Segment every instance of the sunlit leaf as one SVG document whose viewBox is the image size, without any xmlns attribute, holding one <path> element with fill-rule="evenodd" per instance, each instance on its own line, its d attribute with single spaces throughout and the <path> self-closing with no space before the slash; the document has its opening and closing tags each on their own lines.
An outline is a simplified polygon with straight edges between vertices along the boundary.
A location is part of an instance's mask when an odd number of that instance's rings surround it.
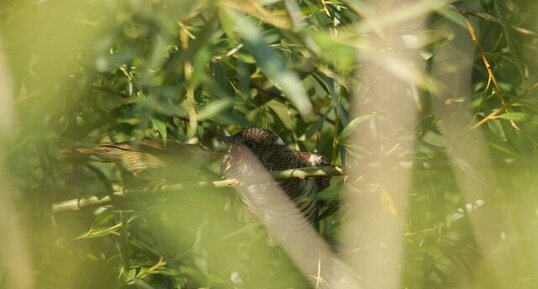
<svg viewBox="0 0 538 289">
<path fill-rule="evenodd" d="M 357 117 L 349 122 L 347 126 L 342 130 L 338 138 L 341 140 L 343 140 L 347 139 L 356 128 L 361 124 L 372 117 L 372 115 L 370 114 L 365 114 L 367 115 L 362 115 Z"/>
<path fill-rule="evenodd" d="M 244 13 L 257 18 L 260 20 L 275 26 L 279 28 L 285 29 L 290 27 L 290 22 L 288 18 L 282 16 L 272 12 L 264 8 L 258 1 L 254 0 L 245 0 L 240 2 L 233 0 L 221 0 L 221 4 L 225 7 L 240 11 Z"/>
<path fill-rule="evenodd" d="M 222 98 L 224 99 L 219 99 L 212 102 L 207 105 L 200 110 L 199 110 L 197 115 L 199 121 L 204 121 L 202 120 L 213 118 L 222 113 L 222 111 L 228 110 L 229 108 L 233 106 L 234 102 L 234 100 L 230 98 Z"/>
<path fill-rule="evenodd" d="M 312 117 L 312 105 L 297 75 L 286 67 L 281 56 L 272 48 L 267 45 L 262 36 L 262 32 L 255 23 L 239 13 L 230 10 L 229 12 L 233 17 L 235 21 L 235 29 L 244 39 L 246 48 L 251 52 L 263 72 L 282 89 L 296 107 L 302 116 L 308 118 Z"/>
<path fill-rule="evenodd" d="M 118 231 L 121 227 L 122 223 L 119 223 L 115 225 L 110 227 L 98 228 L 92 228 L 87 232 L 75 238 L 77 240 L 83 239 L 96 238 L 106 236 L 111 234 L 115 235 L 119 235 Z"/>
<path fill-rule="evenodd" d="M 160 120 L 155 118 L 151 118 L 152 127 L 157 131 L 158 131 L 162 138 L 166 140 L 167 138 L 167 127 L 166 123 Z"/>
</svg>

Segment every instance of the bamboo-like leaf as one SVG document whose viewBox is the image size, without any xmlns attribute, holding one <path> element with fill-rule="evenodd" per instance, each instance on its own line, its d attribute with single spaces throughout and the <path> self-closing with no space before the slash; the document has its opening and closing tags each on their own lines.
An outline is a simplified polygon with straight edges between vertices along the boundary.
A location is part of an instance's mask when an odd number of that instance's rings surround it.
<svg viewBox="0 0 538 289">
<path fill-rule="evenodd" d="M 163 139 L 167 139 L 167 127 L 166 123 L 161 120 L 155 118 L 151 118 L 151 121 L 150 119 L 153 128 L 160 134 Z"/>
<path fill-rule="evenodd" d="M 119 223 L 115 225 L 110 227 L 102 228 L 92 228 L 87 232 L 75 238 L 75 240 L 77 240 L 95 238 L 106 236 L 111 234 L 118 235 L 120 234 L 116 231 L 118 231 L 122 225 L 123 224 Z"/>
<path fill-rule="evenodd" d="M 319 31 L 309 31 L 308 33 L 312 38 L 315 42 L 322 50 L 320 54 L 321 57 L 333 63 L 342 71 L 347 72 L 351 71 L 355 65 L 357 49 L 350 44 L 352 43 L 347 43 L 334 38 L 328 32 L 324 31 Z"/>
<path fill-rule="evenodd" d="M 290 28 L 291 24 L 288 18 L 276 14 L 264 8 L 260 3 L 255 0 L 244 0 L 240 1 L 232 0 L 222 0 L 221 3 L 224 7 L 230 8 L 244 13 L 254 17 L 262 21 L 281 29 L 286 29 Z"/>
<path fill-rule="evenodd" d="M 343 129 L 338 138 L 341 140 L 343 140 L 347 139 L 356 128 L 365 121 L 371 118 L 372 114 L 365 114 L 367 115 L 362 115 L 355 118 L 351 121 L 350 121 L 348 125 Z"/>
<path fill-rule="evenodd" d="M 245 42 L 246 47 L 255 58 L 260 68 L 268 78 L 280 87 L 298 110 L 303 118 L 312 118 L 312 105 L 297 74 L 287 68 L 281 56 L 265 42 L 262 36 L 262 32 L 258 26 L 249 19 L 240 13 L 229 9 L 228 13 L 230 13 L 235 21 L 235 29 L 241 36 Z"/>
<path fill-rule="evenodd" d="M 524 78 L 525 72 L 524 74 L 524 69 L 519 53 L 519 51 L 515 42 L 513 33 L 513 29 L 506 19 L 504 11 L 501 10 L 500 3 L 498 0 L 493 0 L 496 12 L 501 22 L 507 44 L 511 52 L 514 63 L 515 63 L 522 78 Z"/>
<path fill-rule="evenodd" d="M 497 116 L 497 118 L 518 122 L 529 122 L 529 121 L 534 123 L 538 121 L 538 118 L 534 116 L 527 113 L 521 112 L 508 112 Z"/>
<path fill-rule="evenodd" d="M 203 108 L 198 112 L 198 120 L 200 121 L 208 119 L 213 118 L 218 115 L 222 112 L 228 109 L 233 106 L 234 102 L 234 100 L 230 98 L 222 98 L 224 99 L 219 99 L 211 102 Z"/>
</svg>

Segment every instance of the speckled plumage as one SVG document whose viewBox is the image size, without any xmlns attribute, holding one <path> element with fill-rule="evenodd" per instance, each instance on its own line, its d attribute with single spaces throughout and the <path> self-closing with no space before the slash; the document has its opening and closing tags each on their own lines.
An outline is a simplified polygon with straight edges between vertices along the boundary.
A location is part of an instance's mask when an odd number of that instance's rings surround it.
<svg viewBox="0 0 538 289">
<path fill-rule="evenodd" d="M 109 143 L 103 143 L 96 147 L 88 147 L 64 149 L 60 152 L 66 155 L 89 155 L 94 156 L 103 161 L 116 163 L 136 177 L 149 180 L 176 180 L 187 172 L 191 172 L 222 156 L 223 154 L 211 151 L 199 145 L 191 144 L 187 144 L 170 141 L 164 143 L 158 140 L 148 140 L 139 142 Z M 187 171 L 188 166 L 191 170 Z"/>
<path fill-rule="evenodd" d="M 329 165 L 328 161 L 321 155 L 313 153 L 298 151 L 287 147 L 278 135 L 268 130 L 259 128 L 250 128 L 224 139 L 231 144 L 223 159 L 221 166 L 221 173 L 227 177 L 245 176 L 253 173 L 248 162 L 243 156 L 243 150 L 247 149 L 255 155 L 263 166 L 269 171 L 277 171 L 289 169 L 317 166 L 325 166 Z M 309 221 L 313 221 L 317 218 L 319 206 L 315 197 L 317 193 L 325 189 L 329 185 L 330 177 L 317 177 L 319 178 L 291 179 L 279 182 L 280 186 L 283 190 L 295 203 L 298 208 Z"/>
</svg>

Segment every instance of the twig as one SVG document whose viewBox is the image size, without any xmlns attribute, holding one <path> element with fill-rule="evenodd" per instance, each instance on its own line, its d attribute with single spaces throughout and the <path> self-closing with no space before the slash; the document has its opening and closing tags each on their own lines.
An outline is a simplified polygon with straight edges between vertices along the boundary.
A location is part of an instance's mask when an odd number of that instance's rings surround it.
<svg viewBox="0 0 538 289">
<path fill-rule="evenodd" d="M 195 188 L 229 188 L 236 187 L 243 184 L 236 179 L 225 179 L 223 180 L 198 182 L 194 184 L 177 184 L 163 185 L 153 190 L 119 190 L 109 195 L 100 198 L 95 196 L 73 199 L 55 203 L 52 205 L 52 213 L 77 212 L 86 208 L 105 206 L 110 205 L 116 201 L 127 200 L 131 196 L 137 196 L 158 191 L 177 192 Z M 271 172 L 272 178 L 278 181 L 295 178 L 303 179 L 309 177 L 331 177 L 344 175 L 343 169 L 339 167 L 328 167 L 310 167 Z M 451 166 L 442 161 L 424 160 L 417 160 L 414 162 L 408 162 L 400 163 L 400 166 L 406 168 L 413 168 L 419 170 L 450 170 Z M 256 175 L 251 175 L 248 181 L 250 183 L 259 183 L 261 178 Z M 538 89 L 538 84 L 533 87 Z M 529 166 L 526 163 L 522 166 Z M 527 92 L 531 92 L 530 88 Z"/>
<path fill-rule="evenodd" d="M 488 75 L 489 81 L 491 81 L 496 90 L 500 93 L 500 99 L 503 105 L 504 105 L 504 100 L 502 96 L 504 92 L 500 86 L 499 86 L 495 76 L 491 68 L 491 66 L 480 44 L 477 36 L 473 26 L 472 25 L 467 15 L 465 18 L 465 22 L 467 26 L 472 41 L 478 50 L 479 54 L 484 65 Z"/>
<path fill-rule="evenodd" d="M 509 106 L 536 89 L 538 89 L 538 83 L 535 83 L 534 85 L 509 101 L 505 103 L 502 107 L 494 110 L 488 115 L 475 124 L 471 129 L 475 129 L 481 126 L 488 121 L 494 119 L 501 111 L 506 110 Z"/>
<path fill-rule="evenodd" d="M 508 112 L 510 111 L 508 103 L 504 99 L 503 95 L 505 95 L 504 90 L 500 87 L 494 74 L 490 64 L 479 42 L 478 38 L 474 29 L 472 25 L 468 15 L 465 15 L 465 22 L 467 26 L 472 41 L 478 50 L 480 56 L 488 75 L 488 82 L 490 81 L 493 85 L 499 97 L 502 106 L 503 107 L 494 113 L 496 114 L 502 110 Z M 516 129 L 520 130 L 514 121 L 510 120 L 511 125 Z M 481 121 L 479 125 L 473 126 L 473 130 L 474 129 L 482 125 L 485 121 Z"/>
<path fill-rule="evenodd" d="M 75 212 L 82 210 L 80 209 L 91 207 L 102 206 L 111 204 L 114 198 L 119 197 L 117 198 L 122 198 L 126 196 L 126 192 L 123 190 L 112 193 L 113 194 L 100 198 L 96 196 L 92 196 L 87 198 L 80 198 L 54 203 L 52 207 L 52 213 Z"/>
<path fill-rule="evenodd" d="M 109 205 L 113 203 L 115 199 L 124 199 L 134 193 L 127 190 L 120 190 L 101 198 L 94 196 L 86 198 L 80 198 L 54 203 L 52 209 L 53 213 L 76 212 L 86 208 Z M 338 167 L 309 167 L 305 168 L 291 169 L 287 170 L 270 172 L 275 180 L 282 180 L 294 178 L 303 179 L 309 177 L 318 177 L 325 176 L 329 177 L 343 175 L 343 170 Z M 241 182 L 235 179 L 226 179 L 209 182 L 200 182 L 194 185 L 195 187 L 202 188 L 212 187 L 217 188 L 227 188 L 241 185 Z M 193 187 L 182 184 L 173 184 L 160 186 L 159 189 L 163 191 L 181 191 Z M 259 179 L 255 174 L 248 179 L 254 183 Z"/>
<path fill-rule="evenodd" d="M 502 24 L 501 20 L 497 19 L 497 18 L 486 13 L 472 10 L 466 8 L 458 7 L 453 5 L 449 5 L 449 7 L 455 10 L 461 14 L 465 16 L 469 16 L 468 15 L 476 17 L 486 21 L 501 25 L 503 25 Z M 523 35 L 538 38 L 538 33 L 535 32 L 515 25 L 511 25 L 511 28 L 515 31 Z"/>
<path fill-rule="evenodd" d="M 311 167 L 296 169 L 292 169 L 281 171 L 276 171 L 271 173 L 271 174 L 275 180 L 281 180 L 293 178 L 298 178 L 303 179 L 307 177 L 335 176 L 343 175 L 343 170 L 339 167 L 332 167 L 326 166 L 328 167 Z"/>
</svg>

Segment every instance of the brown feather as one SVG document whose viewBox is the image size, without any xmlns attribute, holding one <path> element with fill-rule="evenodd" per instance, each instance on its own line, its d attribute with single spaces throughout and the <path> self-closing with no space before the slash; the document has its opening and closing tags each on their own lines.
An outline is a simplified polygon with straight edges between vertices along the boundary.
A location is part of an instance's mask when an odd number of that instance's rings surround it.
<svg viewBox="0 0 538 289">
<path fill-rule="evenodd" d="M 201 146 L 192 144 L 186 144 L 170 141 L 164 142 L 155 140 L 141 142 L 109 143 L 102 143 L 99 147 L 91 148 L 73 148 L 61 150 L 61 153 L 67 155 L 86 155 L 93 156 L 103 161 L 116 163 L 137 177 L 149 179 L 163 179 L 176 178 L 183 174 L 187 174 L 209 163 L 223 154 L 211 151 Z"/>
<path fill-rule="evenodd" d="M 227 152 L 224 156 L 221 165 L 221 173 L 229 178 L 248 175 L 253 173 L 250 168 L 251 165 L 243 161 L 242 152 L 247 149 L 252 152 L 269 172 L 289 169 L 316 166 L 324 166 L 330 164 L 323 156 L 313 153 L 294 150 L 285 146 L 279 137 L 271 131 L 257 128 L 253 128 L 244 130 L 230 137 L 231 143 Z M 318 206 L 316 194 L 328 187 L 330 181 L 330 177 L 317 177 L 319 178 L 291 179 L 279 182 L 280 186 L 290 199 L 294 201 L 297 207 L 309 221 L 314 221 L 318 214 Z"/>
</svg>

